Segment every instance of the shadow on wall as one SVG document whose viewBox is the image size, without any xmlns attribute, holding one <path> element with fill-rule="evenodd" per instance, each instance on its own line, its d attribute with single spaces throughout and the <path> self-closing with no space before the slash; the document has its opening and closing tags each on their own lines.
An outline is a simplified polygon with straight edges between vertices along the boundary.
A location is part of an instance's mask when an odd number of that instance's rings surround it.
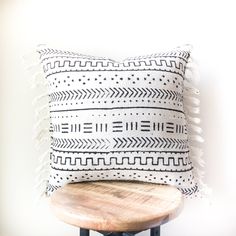
<svg viewBox="0 0 236 236">
<path fill-rule="evenodd" d="M 206 162 L 205 167 L 205 176 L 204 180 L 212 190 L 213 195 L 222 193 L 225 186 L 224 182 L 225 178 L 225 171 L 221 170 L 226 168 L 224 168 L 224 162 L 222 161 L 223 155 L 222 134 L 223 136 L 222 113 L 219 105 L 220 99 L 219 94 L 220 86 L 214 78 L 214 75 L 208 73 L 204 71 L 201 71 L 201 80 L 199 84 L 201 104 L 201 113 L 200 117 L 202 122 L 201 125 L 203 129 L 203 136 L 205 141 L 202 146 L 203 148 L 203 158 Z"/>
</svg>

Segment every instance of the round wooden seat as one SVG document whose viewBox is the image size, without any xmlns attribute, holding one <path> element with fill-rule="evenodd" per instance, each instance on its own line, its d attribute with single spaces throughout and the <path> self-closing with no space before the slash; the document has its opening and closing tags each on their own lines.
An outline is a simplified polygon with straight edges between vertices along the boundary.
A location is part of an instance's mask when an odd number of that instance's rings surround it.
<svg viewBox="0 0 236 236">
<path fill-rule="evenodd" d="M 121 181 L 97 181 L 93 182 L 86 182 L 73 184 L 69 184 L 57 190 L 51 197 L 51 207 L 56 216 L 61 220 L 67 223 L 81 228 L 90 229 L 98 231 L 127 232 L 130 231 L 141 231 L 158 226 L 176 217 L 182 206 L 182 195 L 180 191 L 173 187 L 165 185 L 161 185 L 149 183 Z"/>
</svg>

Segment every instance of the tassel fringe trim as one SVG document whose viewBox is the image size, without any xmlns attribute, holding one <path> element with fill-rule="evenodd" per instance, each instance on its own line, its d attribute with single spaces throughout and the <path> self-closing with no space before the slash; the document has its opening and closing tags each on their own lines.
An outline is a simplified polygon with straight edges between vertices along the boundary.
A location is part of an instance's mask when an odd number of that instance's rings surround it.
<svg viewBox="0 0 236 236">
<path fill-rule="evenodd" d="M 189 144 L 190 152 L 190 159 L 194 168 L 193 169 L 193 173 L 199 189 L 197 196 L 203 198 L 207 197 L 208 198 L 211 193 L 211 191 L 207 185 L 203 183 L 204 174 L 205 174 L 204 170 L 205 162 L 202 158 L 203 153 L 201 145 L 204 141 L 203 137 L 201 136 L 202 132 L 202 128 L 200 127 L 201 119 L 199 118 L 200 110 L 200 101 L 199 97 L 200 93 L 196 86 L 196 85 L 199 80 L 199 76 L 197 68 L 197 65 L 191 56 L 190 57 L 186 66 L 185 74 L 183 98 L 184 102 L 184 108 L 186 116 L 187 123 Z"/>
<path fill-rule="evenodd" d="M 30 77 L 29 83 L 31 88 L 34 89 L 33 92 L 38 92 L 35 97 L 32 103 L 35 109 L 35 118 L 36 122 L 33 128 L 33 140 L 35 141 L 36 151 L 37 149 L 39 154 L 38 161 L 38 166 L 35 171 L 36 172 L 35 185 L 35 189 L 37 194 L 36 198 L 36 204 L 43 198 L 41 197 L 46 197 L 45 191 L 48 183 L 50 163 L 50 134 L 49 130 L 50 124 L 50 120 L 48 102 L 48 91 L 46 80 L 44 77 L 43 69 L 41 67 L 39 61 L 39 56 L 36 51 L 31 50 L 33 51 L 23 57 L 23 62 L 25 65 Z"/>
</svg>

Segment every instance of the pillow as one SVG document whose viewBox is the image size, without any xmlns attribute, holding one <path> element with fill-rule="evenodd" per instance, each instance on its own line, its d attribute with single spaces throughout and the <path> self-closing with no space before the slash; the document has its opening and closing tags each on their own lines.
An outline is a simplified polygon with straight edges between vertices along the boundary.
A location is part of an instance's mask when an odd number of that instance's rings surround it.
<svg viewBox="0 0 236 236">
<path fill-rule="evenodd" d="M 198 166 L 193 162 L 201 156 L 191 142 L 203 140 L 195 132 L 202 132 L 196 124 L 199 120 L 190 114 L 198 112 L 199 101 L 196 97 L 198 91 L 189 84 L 191 75 L 187 75 L 191 66 L 190 49 L 185 47 L 146 56 L 132 57 L 119 62 L 108 58 L 91 56 L 44 47 L 37 50 L 40 56 L 40 60 L 48 88 L 50 123 L 50 164 L 46 163 L 50 170 L 49 177 L 47 181 L 46 193 L 49 197 L 55 190 L 67 183 L 102 180 L 130 180 L 172 185 L 176 186 L 185 195 L 195 195 L 199 190 L 199 175 Z"/>
</svg>

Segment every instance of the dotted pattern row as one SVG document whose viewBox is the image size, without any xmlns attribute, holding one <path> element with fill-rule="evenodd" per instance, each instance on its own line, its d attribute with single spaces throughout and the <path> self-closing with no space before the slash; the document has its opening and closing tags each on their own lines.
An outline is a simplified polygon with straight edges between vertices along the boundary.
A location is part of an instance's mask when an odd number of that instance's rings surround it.
<svg viewBox="0 0 236 236">
<path fill-rule="evenodd" d="M 105 117 L 110 115 L 114 117 L 119 116 L 126 116 L 130 115 L 130 116 L 134 115 L 139 116 L 157 116 L 165 118 L 170 118 L 170 116 L 163 113 L 149 113 L 151 112 L 145 113 L 144 112 L 138 113 L 139 112 L 131 113 L 113 113 L 109 114 L 105 113 L 99 113 L 101 112 L 95 114 L 91 114 L 92 117 Z M 52 115 L 49 117 L 53 119 L 60 118 L 79 118 L 83 116 L 81 115 Z M 184 115 L 171 115 L 172 118 L 177 119 L 184 119 Z M 87 114 L 86 114 L 87 116 L 89 115 Z"/>
<path fill-rule="evenodd" d="M 144 175 L 142 173 L 142 175 L 136 172 L 132 173 L 132 171 L 129 171 L 129 174 L 125 174 L 124 172 L 119 172 L 111 174 L 107 174 L 102 172 L 98 174 L 99 173 L 93 174 L 89 173 L 85 173 L 83 174 L 79 177 L 75 175 L 69 174 L 64 177 L 63 177 L 59 174 L 50 175 L 50 178 L 54 179 L 55 182 L 59 184 L 59 183 L 64 182 L 79 182 L 91 180 L 97 179 L 95 180 L 116 179 L 124 179 L 126 178 L 135 180 L 139 180 L 139 179 L 144 181 L 155 182 L 166 184 L 174 184 L 179 186 L 183 185 L 187 182 L 191 185 L 193 184 L 194 176 L 190 175 L 186 178 L 185 178 L 181 175 L 177 178 L 173 178 L 168 175 L 162 175 L 162 177 L 160 177 L 156 175 L 151 173 Z"/>
<path fill-rule="evenodd" d="M 114 100 L 110 101 L 102 100 L 89 101 L 91 102 L 90 103 L 94 104 L 98 103 L 97 104 L 105 103 L 103 104 L 112 103 L 110 104 L 117 103 L 135 103 L 133 102 L 141 104 L 144 103 L 153 103 L 164 104 L 168 104 L 172 106 L 183 107 L 183 104 L 181 103 L 173 102 L 169 101 L 169 102 L 158 100 L 160 101 L 152 100 L 146 99 L 148 100 L 143 99 L 139 100 L 138 99 L 134 100 Z M 89 102 L 85 102 L 83 101 L 79 102 L 75 101 L 77 102 L 73 102 L 67 103 L 69 102 L 63 103 L 58 103 L 50 104 L 49 107 L 65 106 L 70 105 L 79 105 L 88 104 Z"/>
<path fill-rule="evenodd" d="M 127 78 L 121 77 L 117 74 L 114 75 L 114 77 L 104 77 L 100 74 L 99 73 L 98 77 L 89 77 L 85 75 L 83 75 L 77 78 L 71 78 L 70 76 L 66 76 L 66 78 L 62 80 L 63 79 L 59 79 L 56 75 L 52 78 L 50 79 L 49 84 L 49 85 L 54 87 L 56 88 L 61 84 L 65 85 L 69 87 L 74 83 L 76 82 L 80 83 L 77 85 L 82 86 L 80 85 L 85 85 L 89 82 L 94 83 L 92 84 L 97 83 L 98 85 L 102 85 L 105 81 L 111 81 L 115 84 L 119 84 L 124 81 L 129 81 L 133 83 L 131 84 L 136 84 L 137 82 L 144 81 L 151 85 L 152 83 L 157 81 L 162 83 L 163 86 L 166 86 L 171 83 L 171 86 L 176 86 L 174 87 L 179 88 L 182 84 L 182 77 L 181 80 L 176 77 L 173 78 L 175 79 L 166 79 L 164 74 L 162 74 L 159 78 L 151 76 L 150 74 L 145 74 L 147 75 L 143 77 L 139 76 L 135 77 L 135 75 L 133 74 Z"/>
</svg>

